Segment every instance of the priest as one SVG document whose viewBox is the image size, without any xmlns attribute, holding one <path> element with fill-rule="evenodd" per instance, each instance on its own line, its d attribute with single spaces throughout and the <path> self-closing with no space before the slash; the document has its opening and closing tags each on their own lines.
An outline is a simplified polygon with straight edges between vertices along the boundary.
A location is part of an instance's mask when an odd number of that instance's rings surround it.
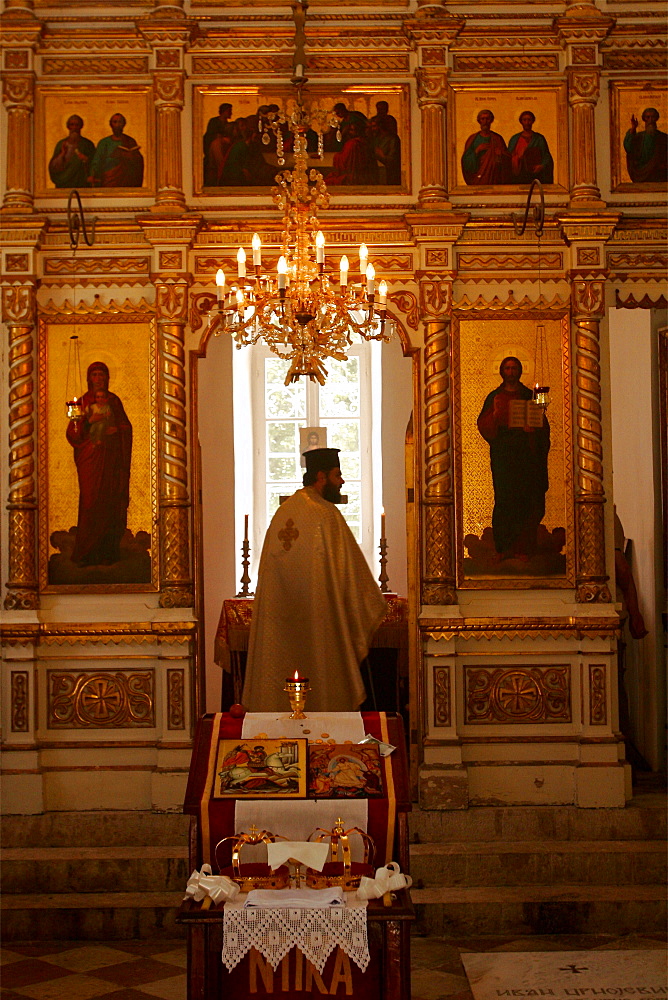
<svg viewBox="0 0 668 1000">
<path fill-rule="evenodd" d="M 341 498 L 340 489 L 344 482 L 340 469 L 338 448 L 320 448 L 305 452 L 304 486 L 280 505 L 268 529 L 261 554 L 250 636 L 243 700 L 248 711 L 287 711 L 288 704 L 284 681 L 296 672 L 310 680 L 308 710 L 324 712 L 355 711 L 367 697 L 359 668 L 368 651 L 369 642 L 384 617 L 386 604 L 354 536 L 335 505 Z"/>
</svg>

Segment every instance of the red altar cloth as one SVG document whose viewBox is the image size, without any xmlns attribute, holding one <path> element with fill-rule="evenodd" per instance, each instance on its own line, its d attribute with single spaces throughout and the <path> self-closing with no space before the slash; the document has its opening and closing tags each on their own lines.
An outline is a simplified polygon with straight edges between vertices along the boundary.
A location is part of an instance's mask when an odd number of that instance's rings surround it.
<svg viewBox="0 0 668 1000">
<path fill-rule="evenodd" d="M 216 872 L 217 866 L 214 856 L 215 846 L 222 838 L 241 831 L 235 830 L 235 801 L 231 799 L 213 799 L 212 794 L 214 784 L 218 742 L 223 739 L 237 739 L 241 738 L 242 720 L 233 718 L 227 713 L 205 714 L 198 722 L 195 734 L 192 759 L 183 812 L 197 817 L 197 842 L 191 845 L 191 867 L 200 868 L 202 863 L 209 863 Z M 385 798 L 368 799 L 368 832 L 376 845 L 375 866 L 397 860 L 403 872 L 408 870 L 408 845 L 407 814 L 411 808 L 405 741 L 401 717 L 376 712 L 362 713 L 365 732 L 397 748 L 390 756 L 383 758 Z M 221 846 L 218 857 L 222 866 L 231 864 L 231 844 Z M 272 830 L 277 835 L 281 830 Z"/>
</svg>

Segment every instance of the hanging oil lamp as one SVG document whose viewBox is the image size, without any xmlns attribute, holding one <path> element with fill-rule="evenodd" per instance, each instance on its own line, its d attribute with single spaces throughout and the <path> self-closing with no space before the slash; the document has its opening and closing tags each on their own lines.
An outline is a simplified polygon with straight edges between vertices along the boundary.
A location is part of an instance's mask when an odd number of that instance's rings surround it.
<svg viewBox="0 0 668 1000">
<path fill-rule="evenodd" d="M 68 360 L 66 384 L 66 407 L 68 420 L 79 420 L 83 418 L 84 412 L 81 400 L 82 396 L 81 387 L 82 383 L 80 357 L 80 348 L 78 335 L 74 334 L 70 338 L 68 356 Z M 71 382 L 74 394 L 70 396 L 70 384 Z"/>
</svg>

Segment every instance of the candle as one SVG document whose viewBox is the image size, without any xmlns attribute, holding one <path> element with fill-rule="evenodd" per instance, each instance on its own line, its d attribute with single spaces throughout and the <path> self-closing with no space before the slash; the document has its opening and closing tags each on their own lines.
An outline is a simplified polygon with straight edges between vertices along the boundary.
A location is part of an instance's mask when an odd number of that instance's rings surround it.
<svg viewBox="0 0 668 1000">
<path fill-rule="evenodd" d="M 217 299 L 219 303 L 223 301 L 225 293 L 225 276 L 222 268 L 219 268 L 216 274 L 217 295 Z"/>
<path fill-rule="evenodd" d="M 248 514 L 245 514 L 244 519 L 244 541 L 248 541 Z"/>
<path fill-rule="evenodd" d="M 381 280 L 379 287 L 379 304 L 381 308 L 385 308 L 386 304 L 388 287 L 386 280 Z"/>
<path fill-rule="evenodd" d="M 278 287 L 279 291 L 283 290 L 284 291 L 286 287 L 287 263 L 285 256 L 280 256 L 277 265 L 278 279 Z"/>
<path fill-rule="evenodd" d="M 348 282 L 348 278 L 349 262 L 347 256 L 341 256 L 340 265 L 340 285 L 343 287 L 347 287 Z"/>
<path fill-rule="evenodd" d="M 366 270 L 367 291 L 367 295 L 370 297 L 374 295 L 375 289 L 375 270 L 372 264 L 369 264 Z"/>
<path fill-rule="evenodd" d="M 386 519 L 384 508 L 381 511 L 381 539 L 385 539 L 386 522 L 385 517 Z"/>
<path fill-rule="evenodd" d="M 325 257 L 325 253 L 324 249 L 325 245 L 325 237 L 321 230 L 316 233 L 316 262 L 319 264 L 324 264 Z"/>
<path fill-rule="evenodd" d="M 261 241 L 259 235 L 255 233 L 252 239 L 253 261 L 254 266 L 261 266 Z"/>
<path fill-rule="evenodd" d="M 295 72 L 295 77 L 300 79 L 303 75 L 303 63 L 302 65 L 301 63 L 296 65 Z"/>
<path fill-rule="evenodd" d="M 309 678 L 300 676 L 297 670 L 296 670 L 293 677 L 286 678 L 286 684 L 294 687 L 296 685 L 304 685 L 308 684 Z"/>
<path fill-rule="evenodd" d="M 238 271 L 238 277 L 242 278 L 246 276 L 246 254 L 243 247 L 239 247 L 237 255 Z"/>
<path fill-rule="evenodd" d="M 368 259 L 368 249 L 365 244 L 361 244 L 359 249 L 360 271 L 361 275 L 365 275 Z"/>
</svg>

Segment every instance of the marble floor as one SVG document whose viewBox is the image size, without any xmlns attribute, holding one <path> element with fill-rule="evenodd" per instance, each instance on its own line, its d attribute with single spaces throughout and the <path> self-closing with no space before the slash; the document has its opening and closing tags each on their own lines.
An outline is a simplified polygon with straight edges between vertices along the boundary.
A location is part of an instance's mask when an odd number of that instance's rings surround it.
<svg viewBox="0 0 668 1000">
<path fill-rule="evenodd" d="M 75 942 L 28 944 L 10 944 L 0 950 L 1 980 L 0 1000 L 152 1000 L 186 1000 L 186 944 L 167 940 L 150 942 L 119 941 L 111 943 Z M 462 952 L 499 952 L 657 950 L 666 950 L 666 936 L 650 934 L 622 937 L 579 935 L 538 936 L 515 939 L 499 937 L 448 939 L 414 937 L 412 941 L 412 1000 L 474 1000 L 462 962 Z"/>
</svg>

